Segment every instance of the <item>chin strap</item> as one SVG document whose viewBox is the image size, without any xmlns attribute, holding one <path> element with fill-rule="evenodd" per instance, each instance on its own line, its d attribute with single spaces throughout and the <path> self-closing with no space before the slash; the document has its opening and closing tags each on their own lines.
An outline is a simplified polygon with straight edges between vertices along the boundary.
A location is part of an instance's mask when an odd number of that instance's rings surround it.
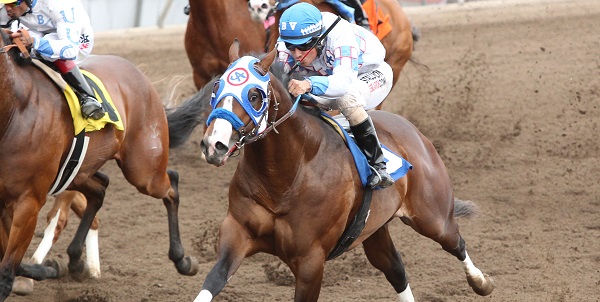
<svg viewBox="0 0 600 302">
<path fill-rule="evenodd" d="M 294 64 L 288 73 L 288 76 L 292 75 L 292 74 L 296 68 L 298 68 L 301 64 L 301 63 L 310 52 L 310 50 L 311 50 L 317 46 L 329 33 L 338 23 L 342 18 L 339 15 L 336 20 L 333 23 L 313 44 L 309 50 L 305 53 L 303 57 Z"/>
</svg>

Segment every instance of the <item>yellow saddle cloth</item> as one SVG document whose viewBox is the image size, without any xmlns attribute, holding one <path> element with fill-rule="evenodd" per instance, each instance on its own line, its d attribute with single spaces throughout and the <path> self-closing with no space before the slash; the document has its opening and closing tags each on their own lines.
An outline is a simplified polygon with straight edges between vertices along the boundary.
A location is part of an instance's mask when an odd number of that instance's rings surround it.
<svg viewBox="0 0 600 302">
<path fill-rule="evenodd" d="M 104 128 L 106 124 L 114 124 L 117 129 L 124 130 L 124 126 L 120 117 L 119 113 L 114 105 L 113 101 L 102 82 L 96 76 L 89 72 L 84 70 L 81 70 L 83 74 L 94 91 L 97 100 L 99 101 L 106 112 L 102 118 L 98 120 L 88 119 L 84 119 L 81 113 L 81 107 L 78 99 L 71 87 L 67 85 L 63 91 L 68 102 L 74 123 L 75 135 L 82 131 L 89 132 L 99 130 Z"/>
</svg>

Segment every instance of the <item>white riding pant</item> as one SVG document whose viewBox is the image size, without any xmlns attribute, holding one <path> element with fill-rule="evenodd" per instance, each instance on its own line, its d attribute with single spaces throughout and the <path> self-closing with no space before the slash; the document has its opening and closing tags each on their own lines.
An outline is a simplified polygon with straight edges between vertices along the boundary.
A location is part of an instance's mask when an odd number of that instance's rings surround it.
<svg viewBox="0 0 600 302">
<path fill-rule="evenodd" d="M 365 111 L 373 109 L 383 102 L 390 92 L 393 84 L 393 74 L 391 66 L 384 62 L 378 68 L 366 73 L 360 74 L 357 83 L 350 88 L 347 94 L 340 98 L 326 98 L 313 96 L 318 103 L 335 110 L 339 110 L 344 115 L 351 125 L 355 125 L 363 121 L 367 116 Z"/>
</svg>

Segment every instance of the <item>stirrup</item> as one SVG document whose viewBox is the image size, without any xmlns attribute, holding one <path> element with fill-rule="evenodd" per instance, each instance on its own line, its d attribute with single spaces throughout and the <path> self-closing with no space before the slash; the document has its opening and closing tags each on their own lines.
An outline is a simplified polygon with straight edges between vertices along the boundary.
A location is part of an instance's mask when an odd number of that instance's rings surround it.
<svg viewBox="0 0 600 302">
<path fill-rule="evenodd" d="M 373 189 L 377 187 L 384 188 L 391 186 L 394 182 L 393 178 L 389 175 L 385 169 L 378 170 L 372 167 L 371 166 L 371 170 L 374 172 L 368 177 L 366 186 L 371 189 Z"/>
<path fill-rule="evenodd" d="M 102 118 L 105 114 L 105 112 L 100 103 L 96 100 L 90 97 L 85 97 L 81 102 L 81 112 L 83 117 L 87 119 L 87 118 L 91 118 L 95 120 L 98 120 Z"/>
</svg>

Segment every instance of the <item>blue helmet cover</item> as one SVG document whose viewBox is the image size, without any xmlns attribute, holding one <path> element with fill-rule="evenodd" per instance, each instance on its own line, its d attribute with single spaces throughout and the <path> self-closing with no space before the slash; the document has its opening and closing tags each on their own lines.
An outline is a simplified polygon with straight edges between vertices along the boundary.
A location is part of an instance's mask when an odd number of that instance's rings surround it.
<svg viewBox="0 0 600 302">
<path fill-rule="evenodd" d="M 279 26 L 280 36 L 279 40 L 295 45 L 299 45 L 307 43 L 312 38 L 320 35 L 323 30 L 323 22 L 321 12 L 314 6 L 305 2 L 296 4 L 285 10 L 281 16 Z"/>
</svg>

